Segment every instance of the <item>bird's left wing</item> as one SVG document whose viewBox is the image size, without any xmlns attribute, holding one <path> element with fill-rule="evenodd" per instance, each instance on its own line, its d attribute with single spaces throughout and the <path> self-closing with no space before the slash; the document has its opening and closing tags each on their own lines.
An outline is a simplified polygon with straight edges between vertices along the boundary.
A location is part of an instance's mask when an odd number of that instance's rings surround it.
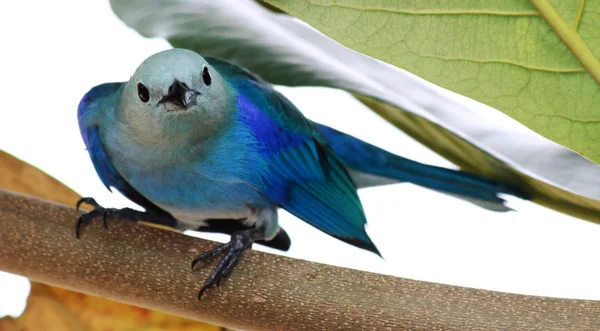
<svg viewBox="0 0 600 331">
<path fill-rule="evenodd" d="M 289 100 L 266 83 L 243 69 L 225 61 L 207 58 L 209 62 L 236 90 L 236 104 L 238 111 L 238 118 L 252 133 L 257 141 L 259 152 L 267 160 L 268 169 L 261 179 L 264 194 L 273 202 L 308 223 L 334 237 L 358 247 L 379 253 L 365 231 L 366 218 L 354 184 L 346 170 L 311 124 Z"/>
</svg>

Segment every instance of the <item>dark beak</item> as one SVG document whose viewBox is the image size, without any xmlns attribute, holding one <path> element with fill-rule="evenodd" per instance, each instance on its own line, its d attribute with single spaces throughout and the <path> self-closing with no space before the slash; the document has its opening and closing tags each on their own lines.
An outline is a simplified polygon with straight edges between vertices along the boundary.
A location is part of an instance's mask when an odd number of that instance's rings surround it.
<svg viewBox="0 0 600 331">
<path fill-rule="evenodd" d="M 186 84 L 179 81 L 175 80 L 173 84 L 169 87 L 168 92 L 159 102 L 165 104 L 167 111 L 178 110 L 185 110 L 191 105 L 195 104 L 195 97 L 199 92 L 189 88 Z"/>
</svg>

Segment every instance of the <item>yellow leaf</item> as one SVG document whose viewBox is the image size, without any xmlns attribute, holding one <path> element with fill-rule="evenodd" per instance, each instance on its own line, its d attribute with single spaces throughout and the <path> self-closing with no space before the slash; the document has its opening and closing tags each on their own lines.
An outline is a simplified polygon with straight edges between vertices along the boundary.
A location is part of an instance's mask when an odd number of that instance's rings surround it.
<svg viewBox="0 0 600 331">
<path fill-rule="evenodd" d="M 71 331 L 82 330 L 91 331 L 95 330 L 102 331 L 168 331 L 172 330 L 193 331 L 220 331 L 220 327 L 210 325 L 163 313 L 121 304 L 100 298 L 37 283 L 32 283 L 31 292 L 27 303 L 27 307 L 23 315 L 16 319 L 11 317 L 0 319 L 0 331 L 25 330 L 66 330 Z"/>
<path fill-rule="evenodd" d="M 0 184 L 0 188 L 38 197 L 56 202 L 70 205 L 74 205 L 80 196 L 68 187 L 36 168 L 0 150 Z"/>
<path fill-rule="evenodd" d="M 63 289 L 32 282 L 30 294 L 25 312 L 18 318 L 6 317 L 0 319 L 0 331 L 47 330 L 57 331 L 61 330 L 70 331 L 84 330 L 89 331 L 117 331 L 121 330 L 134 331 L 164 331 L 177 330 L 190 331 L 194 330 L 205 331 L 222 330 L 219 327 L 159 312 L 118 303 L 101 298 L 87 295 Z M 73 205 L 80 197 L 75 192 L 33 166 L 25 163 L 0 150 L 0 188 L 6 189 L 61 203 Z"/>
</svg>

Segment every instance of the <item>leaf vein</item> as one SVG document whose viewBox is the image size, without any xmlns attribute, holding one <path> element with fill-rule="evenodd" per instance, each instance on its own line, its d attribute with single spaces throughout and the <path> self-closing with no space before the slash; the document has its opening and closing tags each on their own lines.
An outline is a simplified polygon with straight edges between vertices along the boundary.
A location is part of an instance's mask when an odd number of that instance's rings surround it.
<svg viewBox="0 0 600 331">
<path fill-rule="evenodd" d="M 326 4 L 318 3 L 309 0 L 307 1 L 311 6 L 326 7 L 335 7 L 363 11 L 374 11 L 415 15 L 483 15 L 506 16 L 539 16 L 538 12 L 534 11 L 513 11 L 515 12 L 496 10 L 418 10 L 400 9 L 376 7 L 363 7 L 336 3 Z"/>
<path fill-rule="evenodd" d="M 585 6 L 585 0 L 580 0 L 579 7 L 575 18 L 572 24 L 572 26 L 573 30 L 578 31 L 581 19 Z"/>
<path fill-rule="evenodd" d="M 512 65 L 534 71 L 539 71 L 555 73 L 576 73 L 585 72 L 584 68 L 553 68 L 532 66 L 515 62 L 514 61 L 498 59 L 492 60 L 475 59 L 455 57 L 449 57 L 419 54 L 415 52 L 411 52 L 420 57 L 437 59 L 447 61 L 463 61 L 479 63 L 484 64 L 491 64 L 495 63 Z"/>
<path fill-rule="evenodd" d="M 600 85 L 600 63 L 578 33 L 572 29 L 567 24 L 547 0 L 529 0 L 536 8 L 540 14 L 564 44 L 578 60 L 592 78 Z"/>
<path fill-rule="evenodd" d="M 560 114 L 553 114 L 548 116 L 555 117 L 566 119 L 573 122 L 582 123 L 600 123 L 600 119 L 580 119 L 572 118 L 572 117 Z"/>
</svg>

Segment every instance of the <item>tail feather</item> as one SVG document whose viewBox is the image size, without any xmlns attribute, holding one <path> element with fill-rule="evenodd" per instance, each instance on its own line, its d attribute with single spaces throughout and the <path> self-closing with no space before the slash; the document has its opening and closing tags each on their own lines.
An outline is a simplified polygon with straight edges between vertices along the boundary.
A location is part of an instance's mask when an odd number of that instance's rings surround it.
<svg viewBox="0 0 600 331">
<path fill-rule="evenodd" d="M 387 184 L 395 182 L 409 182 L 467 200 L 484 208 L 496 211 L 505 211 L 510 210 L 505 204 L 505 200 L 498 196 L 502 193 L 515 196 L 525 199 L 529 198 L 525 192 L 517 187 L 483 177 L 475 174 L 424 164 L 393 154 L 356 138 L 320 124 L 314 123 L 315 127 L 325 139 L 336 155 L 348 169 L 358 188 Z"/>
</svg>

